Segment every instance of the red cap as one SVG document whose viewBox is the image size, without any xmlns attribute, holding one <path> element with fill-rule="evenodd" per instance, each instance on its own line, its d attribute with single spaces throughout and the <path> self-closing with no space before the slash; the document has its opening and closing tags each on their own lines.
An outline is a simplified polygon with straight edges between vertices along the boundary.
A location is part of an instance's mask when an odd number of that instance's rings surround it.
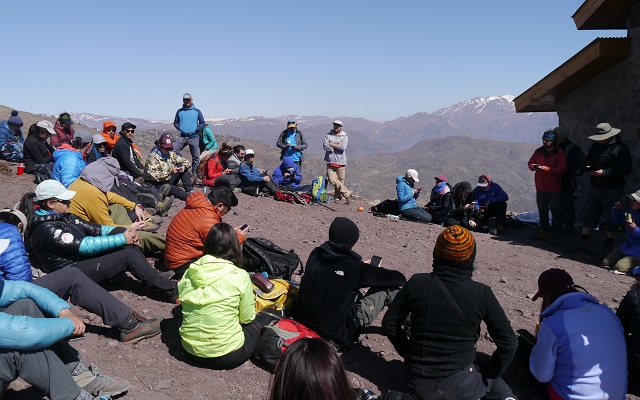
<svg viewBox="0 0 640 400">
<path fill-rule="evenodd" d="M 447 179 L 446 175 L 442 174 L 440 175 L 439 175 L 433 178 L 436 179 L 437 179 L 441 181 L 447 181 Z"/>
<path fill-rule="evenodd" d="M 163 135 L 160 140 L 159 145 L 160 146 L 165 149 L 173 149 L 174 146 L 171 137 L 167 135 Z"/>
<path fill-rule="evenodd" d="M 538 292 L 534 296 L 532 300 L 534 301 L 538 299 L 543 293 L 565 289 L 568 289 L 574 286 L 574 282 L 570 274 L 564 270 L 556 268 L 552 268 L 543 272 L 538 279 Z"/>
</svg>

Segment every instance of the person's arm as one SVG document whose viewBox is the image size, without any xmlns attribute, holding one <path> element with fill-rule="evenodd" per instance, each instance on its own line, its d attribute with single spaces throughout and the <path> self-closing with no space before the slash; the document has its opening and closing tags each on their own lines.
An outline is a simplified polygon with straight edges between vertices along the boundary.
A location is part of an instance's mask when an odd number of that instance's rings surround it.
<svg viewBox="0 0 640 400">
<path fill-rule="evenodd" d="M 281 185 L 284 179 L 280 166 L 274 169 L 274 170 L 271 177 L 273 182 L 277 185 Z"/>
<path fill-rule="evenodd" d="M 375 267 L 369 264 L 362 262 L 358 282 L 359 288 L 372 287 L 398 287 L 402 286 L 406 283 L 406 279 L 401 272 L 380 267 Z"/>
<path fill-rule="evenodd" d="M 537 155 L 538 151 L 536 149 L 532 155 L 529 160 L 527 166 L 528 164 L 528 168 L 532 171 L 535 171 L 536 169 L 534 166 L 534 164 L 539 164 L 537 161 Z"/>
<path fill-rule="evenodd" d="M 243 164 L 241 167 L 240 172 L 249 182 L 260 182 L 264 181 L 264 178 L 258 169 L 254 166 L 252 170 L 247 164 Z"/>
<path fill-rule="evenodd" d="M 112 153 L 112 157 L 116 158 L 120 165 L 120 169 L 126 172 L 133 176 L 134 179 L 142 176 L 141 170 L 137 167 L 135 163 L 131 161 L 130 154 L 130 147 L 128 143 L 123 139 L 119 139 L 114 146 Z"/>
<path fill-rule="evenodd" d="M 213 186 L 216 178 L 220 177 L 222 175 L 223 167 L 219 161 L 216 156 L 212 156 L 207 162 L 205 169 L 206 172 L 202 183 L 206 186 Z"/>
<path fill-rule="evenodd" d="M 620 321 L 626 335 L 630 334 L 630 330 L 631 322 L 634 317 L 634 310 L 639 308 L 640 306 L 637 302 L 638 298 L 637 297 L 638 283 L 635 283 L 631 290 L 625 295 L 620 304 L 616 312 L 616 314 Z M 635 305 L 632 296 L 635 297 Z"/>
<path fill-rule="evenodd" d="M 622 177 L 627 175 L 632 172 L 632 158 L 630 152 L 628 148 L 621 145 L 618 150 L 616 163 L 607 168 L 603 169 L 603 176 L 612 177 Z"/>
<path fill-rule="evenodd" d="M 557 338 L 545 321 L 542 321 L 537 336 L 537 341 L 532 351 L 529 361 L 530 370 L 534 377 L 540 382 L 550 382 L 554 375 L 557 357 Z"/>
<path fill-rule="evenodd" d="M 245 271 L 241 271 L 242 277 L 242 283 L 244 288 L 244 292 L 241 296 L 239 307 L 239 322 L 242 324 L 247 324 L 254 320 L 255 316 L 255 299 L 253 291 L 253 287 L 249 275 Z"/>
<path fill-rule="evenodd" d="M 409 340 L 402 325 L 410 313 L 410 304 L 408 298 L 408 292 L 411 286 L 411 279 L 404 288 L 400 289 L 393 301 L 389 306 L 382 321 L 382 327 L 385 334 L 394 347 L 394 348 L 401 357 L 406 358 L 409 344 Z"/>
<path fill-rule="evenodd" d="M 200 109 L 196 109 L 197 111 L 198 116 L 197 117 L 198 124 L 196 130 L 196 131 L 203 130 L 206 124 L 205 120 L 202 113 Z"/>
<path fill-rule="evenodd" d="M 504 201 L 508 201 L 509 198 L 507 194 L 501 187 L 501 186 L 495 183 L 491 183 L 491 187 L 489 189 L 491 192 L 490 198 L 486 199 L 491 203 L 492 203 Z"/>
<path fill-rule="evenodd" d="M 494 379 L 499 378 L 506 371 L 514 356 L 518 345 L 517 338 L 503 309 L 499 303 L 491 289 L 487 287 L 487 293 L 488 299 L 486 312 L 483 318 L 490 336 L 497 348 L 493 353 L 491 359 L 490 366 L 487 370 L 482 372 L 484 377 Z"/>
<path fill-rule="evenodd" d="M 402 181 L 397 183 L 396 188 L 397 195 L 399 203 L 406 203 L 412 199 L 417 198 L 416 193 L 414 195 L 412 188 L 404 182 L 403 183 Z"/>
<path fill-rule="evenodd" d="M 282 131 L 279 136 L 276 143 L 276 146 L 281 149 L 286 149 L 288 146 L 288 144 L 284 142 L 284 138 L 287 131 L 285 130 L 286 131 Z"/>
<path fill-rule="evenodd" d="M 330 135 L 326 133 L 323 142 L 323 149 L 327 152 L 333 152 L 334 150 L 334 149 L 330 144 Z"/>
<path fill-rule="evenodd" d="M 0 254 L 0 276 L 4 276 L 5 280 L 31 282 L 32 276 L 31 266 L 23 240 L 17 228 L 12 226 L 5 226 L 3 230 L 0 234 L 3 239 L 9 239 L 9 244 L 6 250 Z"/>
<path fill-rule="evenodd" d="M 189 170 L 191 163 L 184 157 L 180 154 L 174 151 L 171 151 L 169 157 L 173 166 L 174 166 L 179 163 L 182 163 L 183 167 L 184 167 L 185 171 Z"/>
<path fill-rule="evenodd" d="M 567 164 L 567 171 L 576 171 L 580 166 L 580 149 L 574 144 L 572 144 L 569 150 L 566 154 Z"/>
<path fill-rule="evenodd" d="M 555 165 L 549 165 L 549 170 L 545 172 L 554 175 L 562 175 L 566 172 L 567 162 L 566 156 L 562 150 L 558 150 L 555 158 L 556 162 Z"/>
<path fill-rule="evenodd" d="M 299 152 L 305 150 L 308 146 L 303 134 L 302 131 L 297 131 L 297 132 L 299 136 L 299 141 L 296 141 Z"/>
<path fill-rule="evenodd" d="M 295 165 L 295 176 L 293 179 L 294 182 L 300 184 L 302 180 L 302 177 L 298 169 L 297 165 Z"/>
<path fill-rule="evenodd" d="M 176 130 L 180 131 L 180 111 L 183 109 L 178 109 L 176 113 L 174 118 L 174 122 L 173 124 Z"/>
<path fill-rule="evenodd" d="M 348 136 L 345 134 L 340 136 L 341 141 L 340 144 L 336 150 L 342 152 L 346 151 L 348 144 Z"/>
<path fill-rule="evenodd" d="M 205 144 L 205 149 L 209 151 L 213 151 L 218 150 L 219 146 L 210 125 L 206 124 L 204 129 L 203 132 L 203 140 Z"/>
</svg>

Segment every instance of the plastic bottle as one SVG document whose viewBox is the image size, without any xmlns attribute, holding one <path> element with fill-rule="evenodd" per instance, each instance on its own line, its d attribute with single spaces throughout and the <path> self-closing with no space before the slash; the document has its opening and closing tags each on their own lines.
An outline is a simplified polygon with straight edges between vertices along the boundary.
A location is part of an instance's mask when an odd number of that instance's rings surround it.
<svg viewBox="0 0 640 400">
<path fill-rule="evenodd" d="M 389 214 L 386 215 L 387 219 L 394 221 L 396 221 L 400 220 L 400 216 Z"/>
</svg>

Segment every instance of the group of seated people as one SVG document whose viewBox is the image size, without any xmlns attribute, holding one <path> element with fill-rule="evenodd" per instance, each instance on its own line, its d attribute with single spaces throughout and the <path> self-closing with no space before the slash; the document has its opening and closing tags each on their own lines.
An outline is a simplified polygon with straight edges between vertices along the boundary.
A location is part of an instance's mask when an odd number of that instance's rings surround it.
<svg viewBox="0 0 640 400">
<path fill-rule="evenodd" d="M 428 203 L 422 207 L 418 205 L 417 200 L 423 188 L 415 186 L 419 181 L 418 172 L 414 169 L 409 169 L 404 176 L 397 176 L 396 181 L 396 189 L 400 212 L 403 218 L 426 223 L 430 222 L 445 226 L 459 225 L 473 231 L 488 232 L 494 235 L 504 232 L 504 221 L 506 217 L 508 196 L 499 184 L 491 180 L 488 174 L 484 174 L 479 177 L 475 189 L 468 181 L 459 182 L 452 187 L 447 181 L 446 175 L 442 174 L 434 177 L 435 185 L 431 190 Z"/>
</svg>

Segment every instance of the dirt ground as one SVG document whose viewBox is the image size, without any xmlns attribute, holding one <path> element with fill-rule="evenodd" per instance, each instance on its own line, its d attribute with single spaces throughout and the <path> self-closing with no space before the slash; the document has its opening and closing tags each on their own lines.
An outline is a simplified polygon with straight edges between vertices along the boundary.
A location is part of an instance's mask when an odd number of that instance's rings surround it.
<svg viewBox="0 0 640 400">
<path fill-rule="evenodd" d="M 106 374 L 131 380 L 131 389 L 121 398 L 151 400 L 205 398 L 212 399 L 265 399 L 270 374 L 249 361 L 233 371 L 213 371 L 190 365 L 185 359 L 178 333 L 181 318 L 180 307 L 145 298 L 132 278 L 123 278 L 107 287 L 114 295 L 146 317 L 164 318 L 162 334 L 134 345 L 121 344 L 117 339 L 117 330 L 103 326 L 99 317 L 74 307 L 87 324 L 86 339 L 72 343 L 89 363 L 94 363 Z M 306 206 L 281 203 L 268 198 L 254 198 L 239 194 L 240 205 L 223 219 L 234 226 L 249 223 L 251 236 L 268 238 L 286 249 L 293 248 L 305 262 L 312 249 L 327 240 L 329 225 L 335 216 L 346 216 L 355 221 L 361 230 L 360 240 L 354 249 L 366 259 L 374 255 L 383 256 L 383 267 L 400 270 L 408 279 L 414 273 L 431 271 L 432 255 L 435 239 L 443 227 L 374 217 L 371 213 L 356 211 L 359 206 L 370 207 L 365 200 L 358 200 L 349 205 L 329 203 L 335 211 L 318 205 Z M 596 235 L 592 252 L 580 254 L 566 252 L 566 248 L 575 238 L 556 246 L 532 241 L 533 229 L 509 229 L 504 235 L 475 234 L 478 249 L 474 279 L 491 286 L 515 329 L 533 329 L 537 319 L 540 303 L 530 300 L 537 289 L 537 276 L 546 269 L 553 267 L 563 268 L 570 272 L 576 282 L 614 310 L 633 282 L 632 277 L 615 275 L 596 267 L 602 238 Z M 403 362 L 380 330 L 380 317 L 367 331 L 362 345 L 343 353 L 342 357 L 354 387 L 362 387 L 378 393 L 391 389 L 403 389 Z M 17 177 L 9 170 L 1 176 L 3 197 L 0 206 L 12 206 L 22 194 L 35 188 L 29 175 Z M 524 381 L 515 362 L 505 378 L 520 399 L 536 399 Z M 42 398 L 33 389 L 18 380 L 3 398 L 29 400 Z M 480 354 L 491 354 L 494 347 L 484 328 L 477 347 Z M 160 232 L 165 233 L 171 217 L 184 205 L 177 200 Z"/>
</svg>

